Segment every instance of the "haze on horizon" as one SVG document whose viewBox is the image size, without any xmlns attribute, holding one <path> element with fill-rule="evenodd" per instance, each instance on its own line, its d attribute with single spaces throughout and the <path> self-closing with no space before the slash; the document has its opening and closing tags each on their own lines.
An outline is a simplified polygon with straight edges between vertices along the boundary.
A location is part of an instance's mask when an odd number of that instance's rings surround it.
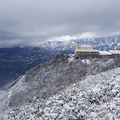
<svg viewBox="0 0 120 120">
<path fill-rule="evenodd" d="M 34 46 L 47 41 L 58 40 L 66 40 L 78 38 L 89 37 L 94 37 L 103 36 L 114 33 L 120 31 L 120 9 L 119 4 L 120 6 L 120 1 L 118 0 L 88 0 L 46 0 L 42 1 L 38 0 L 0 0 L 0 47 L 26 46 L 27 45 Z"/>
</svg>

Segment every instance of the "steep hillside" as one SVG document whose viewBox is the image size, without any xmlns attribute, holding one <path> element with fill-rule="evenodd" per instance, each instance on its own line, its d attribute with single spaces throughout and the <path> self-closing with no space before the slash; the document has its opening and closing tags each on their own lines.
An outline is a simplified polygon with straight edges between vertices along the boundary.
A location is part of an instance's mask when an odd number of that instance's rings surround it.
<svg viewBox="0 0 120 120">
<path fill-rule="evenodd" d="M 0 48 L 0 64 L 1 62 L 0 69 L 0 86 L 1 86 L 7 83 L 13 78 L 18 77 L 18 76 L 23 74 L 28 70 L 34 67 L 39 64 L 47 61 L 51 59 L 57 55 L 60 54 L 74 53 L 74 52 L 76 45 L 78 42 L 82 44 L 92 44 L 93 48 L 98 49 L 111 49 L 120 48 L 120 34 L 114 34 L 106 37 L 94 38 L 87 38 L 74 40 L 66 41 L 55 41 L 49 42 L 42 44 L 38 47 L 26 47 L 20 48 L 22 47 L 6 48 Z M 5 77 L 9 76 L 8 77 L 8 78 Z M 11 79 L 9 79 L 10 77 Z"/>
<path fill-rule="evenodd" d="M 85 120 L 119 120 L 120 118 L 120 68 L 114 68 L 116 69 L 109 70 L 105 72 L 102 72 L 96 75 L 89 75 L 84 78 L 80 81 L 76 83 L 72 84 L 58 93 L 47 99 L 38 99 L 34 96 L 32 103 L 27 105 L 23 105 L 20 107 L 15 107 L 12 111 L 7 114 L 3 116 L 2 120 L 21 120 L 25 119 L 38 120 Z M 62 78 L 65 80 L 67 79 Z"/>
<path fill-rule="evenodd" d="M 38 99 L 43 98 L 41 99 L 46 99 L 50 97 L 55 94 L 64 89 L 68 86 L 73 83 L 75 83 L 83 79 L 85 76 L 97 74 L 101 72 L 106 71 L 113 68 L 118 67 L 120 66 L 120 62 L 119 58 L 102 58 L 100 59 L 96 58 L 89 60 L 82 60 L 78 59 L 74 60 L 69 60 L 71 59 L 66 57 L 69 57 L 64 55 L 61 55 L 57 56 L 53 60 L 46 62 L 48 63 L 43 63 L 32 69 L 28 71 L 27 71 L 25 75 L 21 76 L 15 80 L 5 86 L 1 88 L 0 93 L 0 114 L 4 114 L 2 113 L 5 112 L 13 107 L 22 105 L 26 104 L 31 103 L 34 96 Z"/>
</svg>

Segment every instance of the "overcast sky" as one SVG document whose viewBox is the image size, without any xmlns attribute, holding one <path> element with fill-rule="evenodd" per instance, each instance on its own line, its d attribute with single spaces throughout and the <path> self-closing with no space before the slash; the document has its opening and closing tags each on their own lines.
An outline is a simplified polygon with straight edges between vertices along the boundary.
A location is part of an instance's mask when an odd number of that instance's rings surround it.
<svg viewBox="0 0 120 120">
<path fill-rule="evenodd" d="M 18 45 L 22 46 L 27 45 L 37 45 L 40 43 L 50 40 L 50 41 L 55 40 L 67 40 L 76 38 L 104 36 L 115 32 L 119 32 L 120 30 L 120 0 L 0 0 L 0 47 L 9 47 Z"/>
</svg>

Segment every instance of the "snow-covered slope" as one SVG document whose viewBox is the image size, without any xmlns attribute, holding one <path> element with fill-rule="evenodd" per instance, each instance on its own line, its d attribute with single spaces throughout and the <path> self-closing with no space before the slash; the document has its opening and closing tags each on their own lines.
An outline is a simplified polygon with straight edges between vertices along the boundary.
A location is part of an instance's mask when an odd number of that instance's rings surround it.
<svg viewBox="0 0 120 120">
<path fill-rule="evenodd" d="M 104 51 L 99 51 L 100 55 L 120 55 L 120 50 L 108 50 L 110 51 L 102 50 Z"/>
<path fill-rule="evenodd" d="M 82 44 L 92 44 L 93 48 L 98 49 L 114 49 L 118 48 L 119 50 L 120 46 L 120 34 L 113 34 L 108 36 L 96 38 L 86 38 L 73 40 L 65 41 L 64 40 L 60 41 L 54 41 L 45 43 L 40 45 L 40 47 L 48 49 L 54 49 L 63 51 L 66 50 L 70 50 L 74 51 L 75 47 L 76 47 L 76 43 L 78 43 L 78 42 Z"/>
<path fill-rule="evenodd" d="M 47 42 L 43 44 L 40 44 L 40 46 L 34 47 L 29 46 L 23 47 L 5 48 L 0 48 L 0 64 L 1 62 L 0 69 L 0 87 L 5 84 L 12 80 L 14 78 L 22 74 L 25 74 L 25 72 L 39 64 L 46 61 L 51 59 L 57 55 L 60 54 L 67 54 L 74 53 L 74 52 L 76 45 L 78 42 L 82 44 L 92 44 L 93 48 L 98 49 L 109 49 L 120 48 L 120 34 L 114 34 L 109 36 L 97 38 L 89 38 L 72 40 L 64 41 L 64 39 L 61 41 L 55 41 Z M 8 78 L 12 77 L 11 78 L 11 79 Z M 102 53 L 103 54 L 106 52 Z"/>
<path fill-rule="evenodd" d="M 27 120 L 25 119 L 34 120 L 119 120 L 120 118 L 120 68 L 114 68 L 116 69 L 109 70 L 105 72 L 100 73 L 96 75 L 91 75 L 87 76 L 79 82 L 72 84 L 63 90 L 49 98 L 44 100 L 42 99 L 36 99 L 34 96 L 32 103 L 27 105 L 24 105 L 19 107 L 15 107 L 12 111 L 7 114 L 3 116 L 2 120 Z"/>
<path fill-rule="evenodd" d="M 73 57 L 69 58 L 68 57 L 67 55 L 59 55 L 52 59 L 52 60 L 45 63 L 39 65 L 26 72 L 26 74 L 18 78 L 0 89 L 0 116 L 4 114 L 2 113 L 6 113 L 16 106 L 23 106 L 27 104 L 30 104 L 33 100 L 34 96 L 38 99 L 47 99 L 55 94 L 56 94 L 67 87 L 68 86 L 81 80 L 85 77 L 89 75 L 94 75 L 107 70 L 112 69 L 116 67 L 120 67 L 120 61 L 119 57 L 117 58 L 110 58 L 106 57 L 102 58 L 87 59 L 83 60 L 77 59 L 73 59 Z"/>
</svg>

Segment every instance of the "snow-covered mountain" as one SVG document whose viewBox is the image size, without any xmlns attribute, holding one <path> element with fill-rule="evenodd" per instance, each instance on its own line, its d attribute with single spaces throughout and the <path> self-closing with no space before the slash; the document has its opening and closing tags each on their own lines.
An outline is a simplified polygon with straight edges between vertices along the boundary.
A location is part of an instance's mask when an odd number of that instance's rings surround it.
<svg viewBox="0 0 120 120">
<path fill-rule="evenodd" d="M 11 81 L 12 78 L 15 78 L 23 74 L 25 74 L 25 72 L 41 63 L 45 62 L 53 58 L 54 57 L 58 54 L 59 54 L 59 51 L 53 50 L 47 50 L 43 48 L 31 47 L 27 47 L 23 48 L 19 47 L 15 47 L 13 48 L 0 48 L 0 87 L 6 84 L 10 81 Z"/>
<path fill-rule="evenodd" d="M 109 70 L 105 72 L 99 73 L 95 75 L 89 75 L 85 77 L 85 78 L 78 82 L 70 85 L 66 88 L 62 90 L 58 93 L 54 95 L 47 99 L 38 99 L 34 96 L 33 100 L 31 104 L 23 105 L 19 107 L 15 107 L 12 111 L 2 117 L 2 120 L 21 120 L 25 119 L 38 120 L 85 120 L 119 120 L 120 118 L 120 68 L 114 68 L 116 69 Z"/>
<path fill-rule="evenodd" d="M 98 107 L 100 117 L 102 113 L 101 111 L 103 108 L 99 106 L 105 104 L 103 107 L 107 106 L 104 112 L 107 113 L 112 109 L 111 105 L 114 104 L 116 105 L 119 101 L 117 91 L 119 91 L 119 73 L 120 69 L 116 67 L 120 67 L 120 62 L 119 58 L 104 58 L 100 59 L 96 58 L 89 60 L 81 60 L 79 59 L 71 60 L 65 55 L 60 55 L 52 60 L 46 63 L 41 64 L 34 68 L 26 72 L 26 74 L 18 78 L 0 89 L 0 116 L 4 115 L 2 119 L 4 120 L 13 119 L 19 120 L 26 119 L 30 119 L 34 120 L 36 116 L 39 119 L 43 118 L 43 120 L 47 118 L 55 119 L 69 119 L 70 117 L 73 119 L 81 117 L 87 117 L 92 114 L 94 118 L 99 113 L 96 113 Z M 96 91 L 93 91 L 97 88 L 100 88 Z M 73 86 L 78 84 L 78 87 Z M 103 72 L 107 70 L 109 72 Z M 93 109 L 96 105 L 96 109 Z M 117 114 L 115 117 L 119 117 Z M 116 100 L 116 103 L 113 102 Z M 117 109 L 116 115 L 118 111 Z M 114 92 L 115 89 L 115 94 Z"/>
<path fill-rule="evenodd" d="M 112 35 L 104 37 L 98 38 L 89 38 L 73 40 L 65 41 L 64 40 L 60 41 L 55 41 L 49 42 L 42 44 L 38 47 L 26 47 L 20 48 L 22 47 L 6 48 L 0 48 L 0 64 L 1 62 L 0 69 L 0 86 L 2 86 L 10 81 L 14 78 L 17 77 L 22 74 L 25 74 L 26 71 L 35 66 L 43 62 L 45 62 L 51 59 L 57 55 L 60 54 L 67 54 L 74 53 L 75 48 L 77 43 L 80 42 L 78 43 L 92 44 L 93 48 L 98 49 L 109 49 L 120 48 L 120 34 L 112 34 Z M 7 77 L 8 75 L 8 79 Z"/>
<path fill-rule="evenodd" d="M 65 40 L 59 41 L 55 41 L 49 42 L 42 44 L 41 45 L 42 48 L 53 49 L 60 50 L 64 50 L 62 51 L 66 50 L 70 50 L 74 51 L 75 48 L 77 43 L 80 42 L 78 43 L 85 44 L 92 44 L 93 48 L 98 49 L 113 49 L 120 48 L 120 34 L 113 34 L 105 37 L 93 38 L 86 38 L 74 40 L 64 41 Z"/>
</svg>

